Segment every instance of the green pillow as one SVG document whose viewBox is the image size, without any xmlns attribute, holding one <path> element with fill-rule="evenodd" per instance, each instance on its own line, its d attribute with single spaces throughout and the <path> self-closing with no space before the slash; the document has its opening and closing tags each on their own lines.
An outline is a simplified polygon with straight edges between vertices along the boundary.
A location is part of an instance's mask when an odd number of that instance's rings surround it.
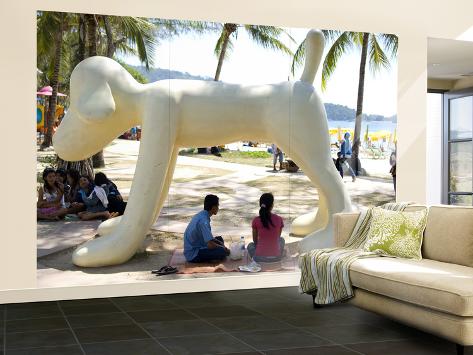
<svg viewBox="0 0 473 355">
<path fill-rule="evenodd" d="M 421 250 L 424 230 L 426 226 L 428 209 L 412 212 L 392 211 L 377 207 L 372 209 L 372 217 L 370 226 L 364 246 L 364 250 L 375 252 L 386 255 L 394 256 L 403 258 L 422 259 Z"/>
</svg>

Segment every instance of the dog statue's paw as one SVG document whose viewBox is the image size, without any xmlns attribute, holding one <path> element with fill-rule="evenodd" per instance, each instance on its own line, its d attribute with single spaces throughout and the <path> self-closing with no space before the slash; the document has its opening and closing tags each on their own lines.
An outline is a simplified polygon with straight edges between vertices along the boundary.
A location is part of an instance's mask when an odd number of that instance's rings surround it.
<svg viewBox="0 0 473 355">
<path fill-rule="evenodd" d="M 107 220 L 106 220 L 99 225 L 97 229 L 97 233 L 101 236 L 109 234 L 111 234 L 114 229 L 118 226 L 122 218 L 122 216 L 118 216 L 118 217 L 111 218 Z"/>
<path fill-rule="evenodd" d="M 334 237 L 333 228 L 329 227 L 321 230 L 316 231 L 308 235 L 299 242 L 299 250 L 301 253 L 310 251 L 316 249 L 320 249 L 334 247 Z"/>
<path fill-rule="evenodd" d="M 306 235 L 310 233 L 320 229 L 324 227 L 324 224 L 319 217 L 318 221 L 316 218 L 318 209 L 313 212 L 302 215 L 298 217 L 292 222 L 291 227 L 291 233 L 295 235 Z"/>
</svg>

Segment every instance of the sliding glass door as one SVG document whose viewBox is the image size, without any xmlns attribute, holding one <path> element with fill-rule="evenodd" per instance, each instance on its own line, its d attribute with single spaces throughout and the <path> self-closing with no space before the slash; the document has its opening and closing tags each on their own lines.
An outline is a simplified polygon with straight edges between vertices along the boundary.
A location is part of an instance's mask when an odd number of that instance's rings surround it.
<svg viewBox="0 0 473 355">
<path fill-rule="evenodd" d="M 472 177 L 473 169 L 473 89 L 459 92 L 445 93 L 444 98 L 444 140 L 444 203 L 455 205 L 462 205 L 473 206 L 473 181 Z"/>
</svg>

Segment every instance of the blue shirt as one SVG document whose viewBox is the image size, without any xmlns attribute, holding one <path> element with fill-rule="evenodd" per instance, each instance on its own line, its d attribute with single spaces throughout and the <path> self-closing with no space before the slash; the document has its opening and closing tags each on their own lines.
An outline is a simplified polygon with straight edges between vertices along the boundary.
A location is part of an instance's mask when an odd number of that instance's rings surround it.
<svg viewBox="0 0 473 355">
<path fill-rule="evenodd" d="M 350 144 L 349 138 L 345 138 L 341 145 L 340 150 L 341 154 L 344 155 L 351 155 L 352 153 L 351 147 Z"/>
<path fill-rule="evenodd" d="M 210 216 L 208 211 L 204 210 L 195 215 L 187 227 L 184 234 L 184 255 L 187 261 L 193 260 L 197 255 L 200 249 L 204 249 L 207 248 L 207 243 L 214 238 L 211 231 L 210 222 Z"/>
</svg>

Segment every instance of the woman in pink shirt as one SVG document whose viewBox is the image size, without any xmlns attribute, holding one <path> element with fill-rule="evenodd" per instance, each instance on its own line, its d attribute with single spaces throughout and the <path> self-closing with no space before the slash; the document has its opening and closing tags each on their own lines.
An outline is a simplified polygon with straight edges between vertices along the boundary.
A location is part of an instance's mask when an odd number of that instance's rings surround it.
<svg viewBox="0 0 473 355">
<path fill-rule="evenodd" d="M 250 243 L 247 248 L 249 254 L 255 262 L 268 262 L 277 261 L 281 259 L 283 255 L 285 242 L 281 235 L 282 229 L 284 226 L 283 219 L 278 215 L 271 213 L 273 208 L 274 198 L 271 193 L 265 193 L 260 197 L 259 206 L 260 204 L 259 216 L 253 219 L 252 224 L 253 243 Z"/>
</svg>

